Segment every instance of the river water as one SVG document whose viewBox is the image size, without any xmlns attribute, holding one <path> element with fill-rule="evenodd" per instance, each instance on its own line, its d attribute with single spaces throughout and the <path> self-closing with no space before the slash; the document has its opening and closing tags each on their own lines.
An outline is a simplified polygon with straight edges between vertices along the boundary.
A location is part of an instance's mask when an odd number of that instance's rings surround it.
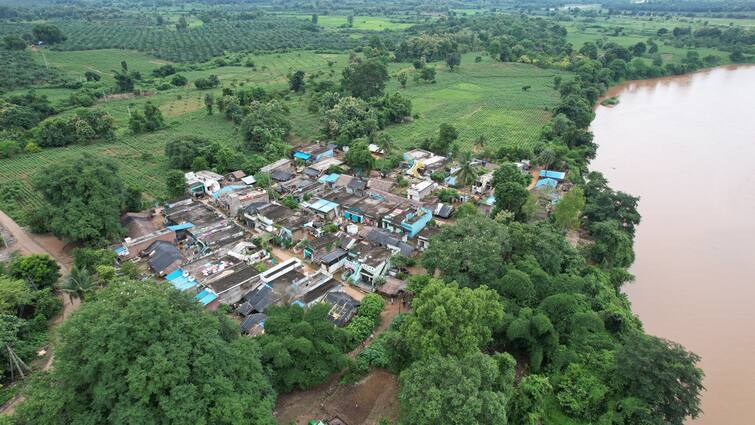
<svg viewBox="0 0 755 425">
<path fill-rule="evenodd" d="M 706 374 L 702 407 L 705 413 L 694 424 L 755 424 L 755 66 L 717 68 L 685 76 L 627 83 L 612 89 L 609 95 L 619 95 L 620 104 L 612 107 L 598 106 L 592 128 L 599 149 L 590 169 L 603 172 L 613 188 L 640 196 L 639 210 L 642 215 L 635 242 L 636 260 L 631 269 L 637 280 L 626 287 L 634 312 L 639 315 L 649 333 L 679 342 L 702 357 L 701 365 Z"/>
</svg>

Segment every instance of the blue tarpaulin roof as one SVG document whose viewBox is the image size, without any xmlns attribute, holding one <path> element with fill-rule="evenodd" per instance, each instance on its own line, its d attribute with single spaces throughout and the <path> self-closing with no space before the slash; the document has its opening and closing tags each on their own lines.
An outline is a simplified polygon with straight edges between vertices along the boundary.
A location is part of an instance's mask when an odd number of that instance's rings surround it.
<svg viewBox="0 0 755 425">
<path fill-rule="evenodd" d="M 555 187 L 558 185 L 558 181 L 556 179 L 550 178 L 542 178 L 540 179 L 539 179 L 535 186 L 536 188 L 545 187 L 543 186 Z"/>
<path fill-rule="evenodd" d="M 456 176 L 450 176 L 445 179 L 445 183 L 451 186 L 456 186 L 456 182 L 457 180 Z"/>
<path fill-rule="evenodd" d="M 195 296 L 195 297 L 198 301 L 204 305 L 207 305 L 213 301 L 218 298 L 217 294 L 208 289 L 205 289 Z"/>
<path fill-rule="evenodd" d="M 183 276 L 184 271 L 180 268 L 166 276 L 166 280 L 167 280 L 177 289 L 183 291 L 187 290 L 197 285 L 198 282 L 195 279 Z"/>
<path fill-rule="evenodd" d="M 246 188 L 246 185 L 228 185 L 230 186 L 225 186 L 223 187 L 219 190 L 213 193 L 212 192 L 212 197 L 217 199 L 218 197 L 224 193 L 233 191 Z"/>
<path fill-rule="evenodd" d="M 539 176 L 542 177 L 554 179 L 559 181 L 564 179 L 566 174 L 565 172 L 561 172 L 549 170 L 541 170 Z"/>
<path fill-rule="evenodd" d="M 331 173 L 333 174 L 324 175 L 318 179 L 319 182 L 324 183 L 335 183 L 338 179 L 340 176 L 340 174 L 335 173 Z"/>
<path fill-rule="evenodd" d="M 173 231 L 177 231 L 184 230 L 194 227 L 193 223 L 188 222 L 184 223 L 175 225 L 167 226 L 168 229 Z"/>
<path fill-rule="evenodd" d="M 198 282 L 195 280 L 182 276 L 170 281 L 173 286 L 180 291 L 184 291 L 196 286 Z"/>
<path fill-rule="evenodd" d="M 183 275 L 183 271 L 180 267 L 173 272 L 167 275 L 166 278 L 169 281 L 177 278 Z"/>
<path fill-rule="evenodd" d="M 484 203 L 488 205 L 492 205 L 495 204 L 495 196 L 492 195 L 485 199 Z"/>
<path fill-rule="evenodd" d="M 310 154 L 303 152 L 298 151 L 293 154 L 294 158 L 300 159 L 307 160 L 311 158 L 311 154 Z"/>
<path fill-rule="evenodd" d="M 127 250 L 123 247 L 118 247 L 114 249 L 115 253 L 119 255 L 125 252 Z"/>
</svg>

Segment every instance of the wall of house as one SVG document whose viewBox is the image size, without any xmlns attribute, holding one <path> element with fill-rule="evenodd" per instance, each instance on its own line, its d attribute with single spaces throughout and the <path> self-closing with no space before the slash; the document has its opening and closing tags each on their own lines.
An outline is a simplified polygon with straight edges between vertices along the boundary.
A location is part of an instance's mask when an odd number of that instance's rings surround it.
<svg viewBox="0 0 755 425">
<path fill-rule="evenodd" d="M 422 209 L 422 217 L 411 224 L 407 223 L 406 222 L 402 223 L 402 228 L 406 230 L 410 238 L 413 237 L 422 230 L 426 226 L 428 222 L 432 220 L 432 213 L 428 210 Z"/>
</svg>

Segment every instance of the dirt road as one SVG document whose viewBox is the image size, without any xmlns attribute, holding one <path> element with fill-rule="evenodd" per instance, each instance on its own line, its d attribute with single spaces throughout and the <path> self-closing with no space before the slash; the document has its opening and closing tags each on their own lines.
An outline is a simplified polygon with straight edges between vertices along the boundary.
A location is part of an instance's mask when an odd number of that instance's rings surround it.
<svg viewBox="0 0 755 425">
<path fill-rule="evenodd" d="M 73 262 L 72 257 L 68 251 L 68 246 L 61 240 L 51 235 L 31 235 L 18 225 L 15 221 L 0 210 L 0 225 L 15 239 L 15 243 L 7 249 L 25 254 L 48 254 L 60 264 L 62 275 L 67 274 Z M 58 296 L 63 303 L 63 311 L 51 321 L 50 327 L 57 326 L 79 307 L 80 302 L 60 292 Z M 16 406 L 23 400 L 23 396 L 19 394 L 0 407 L 0 414 L 11 415 L 14 411 Z M 43 362 L 42 370 L 48 370 L 53 362 L 52 352 L 48 351 L 47 357 Z"/>
</svg>

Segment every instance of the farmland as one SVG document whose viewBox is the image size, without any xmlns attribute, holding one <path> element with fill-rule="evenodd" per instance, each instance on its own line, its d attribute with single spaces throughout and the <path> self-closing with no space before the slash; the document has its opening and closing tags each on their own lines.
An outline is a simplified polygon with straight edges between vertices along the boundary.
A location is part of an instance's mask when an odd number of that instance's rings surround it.
<svg viewBox="0 0 755 425">
<path fill-rule="evenodd" d="M 335 31 L 319 30 L 300 19 L 271 19 L 239 20 L 225 20 L 213 22 L 180 31 L 176 31 L 173 27 L 155 25 L 153 21 L 136 19 L 126 19 L 118 21 L 87 22 L 79 21 L 63 21 L 58 24 L 67 37 L 67 41 L 55 46 L 56 50 L 76 51 L 117 48 L 142 51 L 161 59 L 179 62 L 198 62 L 205 61 L 228 52 L 311 48 L 324 49 L 348 49 L 358 46 L 361 42 L 345 33 Z M 13 24 L 7 26 L 0 34 L 16 31 L 17 32 L 30 31 L 31 24 Z"/>
<path fill-rule="evenodd" d="M 553 77 L 559 73 L 553 70 L 546 70 L 523 64 L 504 64 L 485 57 L 481 63 L 474 63 L 474 54 L 463 56 L 461 68 L 453 71 L 444 66 L 438 65 L 438 82 L 434 84 L 410 84 L 403 92 L 412 99 L 415 112 L 420 118 L 414 122 L 391 127 L 386 131 L 404 147 L 418 144 L 422 139 L 433 136 L 441 123 L 451 123 L 458 129 L 461 148 L 470 148 L 472 141 L 483 135 L 491 147 L 514 145 L 529 147 L 537 140 L 541 129 L 550 116 L 549 109 L 557 102 L 557 94 L 553 87 Z M 394 81 L 389 84 L 390 90 L 399 90 L 398 84 Z M 409 65 L 396 64 L 395 69 L 406 69 Z M 531 86 L 527 91 L 522 90 L 524 86 Z"/>
<path fill-rule="evenodd" d="M 412 122 L 390 126 L 386 130 L 401 148 L 418 145 L 421 140 L 435 135 L 440 123 L 452 123 L 459 131 L 459 145 L 468 149 L 476 138 L 483 135 L 492 149 L 506 145 L 530 146 L 537 140 L 540 130 L 550 116 L 548 110 L 557 101 L 557 93 L 552 87 L 553 76 L 560 72 L 522 64 L 501 64 L 486 56 L 479 64 L 474 61 L 475 53 L 463 56 L 461 67 L 451 72 L 445 65 L 437 65 L 437 82 L 433 84 L 410 81 L 405 89 L 401 89 L 395 78 L 388 83 L 387 92 L 399 91 L 411 99 L 418 118 Z M 167 141 L 186 135 L 200 136 L 230 146 L 236 146 L 242 141 L 233 125 L 218 115 L 207 116 L 201 99 L 206 92 L 187 87 L 136 97 L 99 103 L 96 107 L 107 111 L 112 115 L 119 130 L 117 141 L 111 143 L 50 149 L 1 161 L 5 164 L 0 171 L 0 187 L 11 181 L 20 181 L 24 190 L 14 205 L 2 205 L 14 218 L 21 219 L 23 210 L 40 206 L 41 199 L 31 188 L 30 178 L 43 167 L 72 158 L 84 152 L 91 152 L 112 158 L 117 163 L 126 183 L 140 184 L 149 199 L 163 198 L 165 194 L 162 175 L 169 169 L 164 159 L 164 147 Z M 287 74 L 295 70 L 302 70 L 309 74 L 320 73 L 324 79 L 337 79 L 348 60 L 347 54 L 316 53 L 309 51 L 249 55 L 255 62 L 256 70 L 241 66 L 201 67 L 181 73 L 191 80 L 216 73 L 225 84 L 233 86 L 251 84 L 273 90 L 287 87 Z M 138 52 L 109 49 L 88 51 L 46 51 L 47 62 L 62 70 L 69 78 L 77 78 L 87 70 L 99 71 L 107 81 L 112 81 L 111 69 L 119 69 L 121 60 L 126 60 L 131 68 L 146 74 L 166 62 Z M 289 104 L 293 126 L 291 143 L 320 138 L 321 117 L 306 110 L 306 97 L 299 95 L 290 97 Z M 133 135 L 126 130 L 130 109 L 139 108 L 148 101 L 158 104 L 170 127 L 152 134 Z M 52 88 L 37 90 L 56 101 L 67 98 L 75 90 Z M 411 63 L 397 63 L 390 66 L 391 75 L 403 70 L 412 72 Z M 42 62 L 41 50 L 33 54 L 35 60 Z M 524 85 L 532 86 L 526 91 L 521 90 Z"/>
</svg>

